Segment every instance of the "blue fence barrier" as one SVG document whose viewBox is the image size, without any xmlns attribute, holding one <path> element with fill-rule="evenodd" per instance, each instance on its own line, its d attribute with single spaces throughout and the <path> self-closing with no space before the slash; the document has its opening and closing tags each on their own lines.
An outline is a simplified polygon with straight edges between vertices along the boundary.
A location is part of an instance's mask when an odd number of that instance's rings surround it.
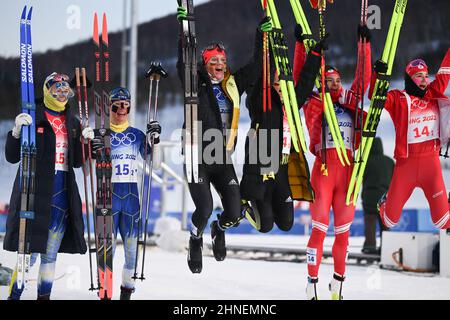
<svg viewBox="0 0 450 320">
<path fill-rule="evenodd" d="M 438 232 L 434 226 L 431 219 L 429 209 L 405 209 L 398 224 L 391 230 L 396 231 L 419 232 Z M 309 211 L 305 210 L 296 210 L 294 214 L 294 224 L 292 228 L 289 232 L 282 231 L 275 226 L 269 234 L 291 234 L 302 235 L 311 233 L 311 219 Z M 160 194 L 160 188 L 153 188 L 152 190 L 150 206 L 148 232 L 152 232 L 154 228 L 155 222 L 160 216 L 161 209 Z M 364 214 L 362 210 L 356 210 L 355 217 L 350 229 L 350 236 L 364 236 Z M 258 232 L 252 227 L 248 221 L 244 219 L 237 228 L 231 228 L 226 232 L 236 234 L 258 234 Z M 7 215 L 0 214 L 0 232 L 5 233 Z M 334 232 L 334 227 L 333 214 L 331 211 L 330 218 L 330 223 L 327 235 L 333 236 Z M 168 212 L 167 216 L 173 217 L 181 220 L 181 212 Z M 209 221 L 206 232 L 209 232 L 209 225 L 215 219 L 218 212 L 213 212 Z M 190 229 L 191 213 L 188 214 L 188 229 Z M 93 226 L 91 221 L 91 230 L 93 233 Z M 377 225 L 377 235 L 379 235 L 379 229 Z"/>
</svg>

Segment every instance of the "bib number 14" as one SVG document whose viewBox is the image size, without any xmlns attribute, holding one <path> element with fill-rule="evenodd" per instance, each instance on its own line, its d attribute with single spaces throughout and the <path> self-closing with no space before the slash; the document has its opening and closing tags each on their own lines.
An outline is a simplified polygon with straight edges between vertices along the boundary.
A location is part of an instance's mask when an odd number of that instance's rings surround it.
<svg viewBox="0 0 450 320">
<path fill-rule="evenodd" d="M 414 138 L 419 138 L 423 136 L 428 136 L 430 135 L 430 130 L 429 132 L 428 126 L 424 126 L 421 132 L 418 127 L 413 130 L 415 134 Z M 434 133 L 432 132 L 431 132 L 432 135 Z"/>
</svg>

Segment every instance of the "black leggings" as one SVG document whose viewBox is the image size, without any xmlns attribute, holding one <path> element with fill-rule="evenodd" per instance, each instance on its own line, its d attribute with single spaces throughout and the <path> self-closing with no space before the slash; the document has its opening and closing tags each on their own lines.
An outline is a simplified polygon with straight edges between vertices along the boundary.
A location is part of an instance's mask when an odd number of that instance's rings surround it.
<svg viewBox="0 0 450 320">
<path fill-rule="evenodd" d="M 189 190 L 196 208 L 192 217 L 192 223 L 197 229 L 197 234 L 201 236 L 213 211 L 213 200 L 210 185 L 212 184 L 220 196 L 224 210 L 220 217 L 219 224 L 225 228 L 233 226 L 239 221 L 241 216 L 240 191 L 237 177 L 233 165 L 229 164 L 214 164 L 210 165 L 199 165 L 199 183 L 189 183 Z"/>
<path fill-rule="evenodd" d="M 293 222 L 294 210 L 292 197 L 288 179 L 288 173 L 287 166 L 281 166 L 275 177 L 275 180 L 270 180 L 265 182 L 264 199 L 252 202 L 252 207 L 260 217 L 261 225 L 259 232 L 266 233 L 272 230 L 274 223 L 275 223 L 281 231 L 288 231 L 292 228 Z"/>
</svg>

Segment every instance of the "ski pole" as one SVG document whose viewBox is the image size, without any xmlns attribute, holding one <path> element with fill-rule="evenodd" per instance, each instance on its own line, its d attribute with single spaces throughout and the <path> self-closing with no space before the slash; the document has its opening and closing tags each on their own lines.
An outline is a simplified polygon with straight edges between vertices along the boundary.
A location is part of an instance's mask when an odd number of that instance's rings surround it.
<svg viewBox="0 0 450 320">
<path fill-rule="evenodd" d="M 360 108 L 357 107 L 355 110 L 355 132 L 353 138 L 353 162 L 361 162 L 361 158 L 356 159 L 355 155 L 356 151 L 356 145 L 357 135 L 358 131 L 361 134 L 363 127 L 363 123 L 364 101 L 365 81 L 364 77 L 365 69 L 365 58 L 364 51 L 366 44 L 366 39 L 361 36 L 360 40 L 362 45 L 361 49 L 358 47 L 358 61 L 361 61 L 362 65 L 361 69 L 359 74 L 361 78 L 360 97 Z M 367 14 L 368 0 L 362 0 L 361 5 L 361 15 L 360 26 L 367 26 Z M 359 147 L 362 148 L 362 146 Z"/>
<path fill-rule="evenodd" d="M 267 95 L 267 87 L 266 89 L 267 83 L 267 53 L 266 55 L 267 47 L 267 34 L 265 31 L 263 34 L 263 85 L 263 89 L 262 96 L 263 102 L 262 100 L 263 107 L 263 111 L 265 117 L 266 115 L 266 111 Z M 264 0 L 264 5 L 263 5 L 265 13 L 265 16 L 267 16 L 267 0 Z"/>
<path fill-rule="evenodd" d="M 83 174 L 84 188 L 86 211 L 86 220 L 88 232 L 88 247 L 90 277 L 91 283 L 91 288 L 93 288 L 93 279 L 92 260 L 90 248 L 91 247 L 90 226 L 90 216 L 89 201 L 87 179 L 87 175 L 86 150 L 85 152 L 86 140 L 81 136 L 82 150 L 82 166 Z M 75 68 L 76 82 L 76 86 L 78 105 L 79 109 L 79 113 L 81 124 L 83 130 L 86 126 L 85 118 L 83 116 L 82 98 L 81 93 L 81 89 L 80 68 Z"/>
<path fill-rule="evenodd" d="M 89 170 L 88 174 L 90 178 L 91 201 L 92 209 L 91 214 L 94 215 L 95 209 L 95 203 L 94 178 L 94 174 L 93 161 L 91 151 L 91 142 L 88 140 L 85 142 L 87 146 L 87 151 L 88 165 L 87 169 Z M 88 88 L 86 73 L 86 68 L 81 68 L 81 76 L 83 92 L 84 104 L 84 114 L 85 126 L 89 126 L 89 116 L 88 99 L 87 86 Z M 97 239 L 95 231 L 96 229 L 96 221 L 93 215 L 94 236 L 94 248 L 91 247 L 90 226 L 88 226 L 88 231 L 89 253 L 90 257 L 92 253 L 96 253 L 97 249 Z M 89 290 L 92 291 L 97 290 L 91 280 L 91 286 Z M 95 254 L 97 264 L 98 266 L 98 258 Z M 87 212 L 87 216 L 89 219 L 89 215 Z"/>
<path fill-rule="evenodd" d="M 139 232 L 141 232 L 141 221 L 145 212 L 144 240 L 137 243 L 143 246 L 142 266 L 140 278 L 141 281 L 145 280 L 144 274 L 147 237 L 147 233 L 149 216 L 149 207 L 151 192 L 153 161 L 154 136 L 150 136 L 151 149 L 148 157 L 148 143 L 146 143 L 144 157 L 144 166 L 143 175 L 148 177 L 142 180 L 148 184 L 142 186 L 142 203 L 144 204 L 145 199 L 145 205 L 141 209 L 141 213 L 139 221 Z M 157 118 L 157 114 L 158 100 L 159 84 L 161 77 L 167 77 L 167 72 L 162 67 L 160 63 L 157 64 L 152 62 L 150 68 L 146 74 L 150 81 L 149 94 L 149 103 L 147 113 L 147 122 L 149 123 Z M 152 101 L 152 93 L 153 81 L 156 81 L 154 105 L 153 114 L 151 109 Z M 137 270 L 137 259 L 136 258 L 134 279 L 137 277 L 136 268 Z M 149 137 L 147 133 L 146 140 L 148 141 Z M 138 247 L 136 257 L 138 257 Z M 147 171 L 147 166 L 148 168 L 148 174 Z"/>
<path fill-rule="evenodd" d="M 325 123 L 326 119 L 325 117 L 325 113 L 327 109 L 327 102 L 325 98 L 326 93 L 325 86 L 326 85 L 325 80 L 325 66 L 324 49 L 321 52 L 321 89 L 323 108 L 324 112 L 322 116 L 322 162 L 321 171 L 324 176 L 328 176 L 327 164 L 326 141 L 327 138 L 326 133 L 326 128 Z M 319 37 L 321 41 L 325 36 L 326 31 L 325 30 L 325 25 L 323 13 L 324 7 L 327 3 L 321 3 L 318 5 L 319 21 Z M 332 130 L 331 123 L 330 124 L 330 130 Z"/>
<path fill-rule="evenodd" d="M 149 181 L 149 176 L 147 173 L 148 144 L 146 141 L 144 149 L 144 157 L 142 174 L 140 198 L 141 200 L 140 214 L 138 222 L 138 236 L 137 241 L 135 261 L 135 265 L 133 279 L 138 279 L 137 272 L 139 256 L 139 246 L 144 244 L 141 239 L 142 233 L 142 221 L 143 213 L 148 211 L 148 205 L 146 196 L 148 192 Z M 150 77 L 149 94 L 147 114 L 147 123 L 149 123 L 150 119 L 151 106 L 152 102 L 153 81 L 153 77 Z M 151 70 L 154 64 L 152 61 L 150 69 Z"/>
</svg>

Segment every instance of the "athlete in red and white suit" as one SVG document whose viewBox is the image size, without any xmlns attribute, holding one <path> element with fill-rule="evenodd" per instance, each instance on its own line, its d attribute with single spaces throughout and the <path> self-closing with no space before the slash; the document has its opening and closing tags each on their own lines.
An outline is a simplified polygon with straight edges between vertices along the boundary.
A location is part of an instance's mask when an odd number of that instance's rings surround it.
<svg viewBox="0 0 450 320">
<path fill-rule="evenodd" d="M 310 208 L 312 219 L 312 232 L 307 247 L 308 280 L 317 283 L 319 267 L 321 262 L 323 250 L 323 244 L 329 225 L 330 208 L 333 206 L 335 239 L 332 251 L 334 262 L 335 277 L 343 281 L 345 272 L 345 264 L 348 244 L 349 230 L 354 217 L 355 206 L 346 206 L 346 194 L 353 166 L 343 166 L 339 160 L 327 125 L 326 129 L 326 147 L 322 146 L 322 132 L 323 104 L 319 93 L 314 93 L 307 101 L 303 107 L 310 139 L 309 149 L 316 157 L 311 176 L 311 183 L 316 195 L 315 201 L 311 204 Z M 330 90 L 335 110 L 350 162 L 352 163 L 352 158 L 354 130 L 354 113 L 360 100 L 362 79 L 364 77 L 364 92 L 369 85 L 371 74 L 371 49 L 368 35 L 365 43 L 358 41 L 358 48 L 363 54 L 358 56 L 355 79 L 350 90 L 345 90 L 342 86 L 339 73 L 335 68 L 327 67 L 325 73 L 327 85 Z M 299 74 L 301 68 L 305 49 L 302 43 L 297 41 L 294 58 L 294 78 Z M 358 148 L 361 136 L 357 134 L 355 146 Z M 327 170 L 322 170 L 322 164 L 326 160 Z"/>
<path fill-rule="evenodd" d="M 406 68 L 405 81 L 405 90 L 393 90 L 388 93 L 385 108 L 389 113 L 394 123 L 396 134 L 396 141 L 394 155 L 396 163 L 391 184 L 386 196 L 381 199 L 379 208 L 382 221 L 387 227 L 391 228 L 400 220 L 402 209 L 414 189 L 418 187 L 423 190 L 429 204 L 433 223 L 438 229 L 445 229 L 450 227 L 449 208 L 439 157 L 440 147 L 446 147 L 450 134 L 450 101 L 444 93 L 450 79 L 450 50 L 449 48 L 436 75 L 435 80 L 429 83 L 428 76 L 428 68 L 423 60 L 417 59 L 410 62 Z"/>
</svg>

